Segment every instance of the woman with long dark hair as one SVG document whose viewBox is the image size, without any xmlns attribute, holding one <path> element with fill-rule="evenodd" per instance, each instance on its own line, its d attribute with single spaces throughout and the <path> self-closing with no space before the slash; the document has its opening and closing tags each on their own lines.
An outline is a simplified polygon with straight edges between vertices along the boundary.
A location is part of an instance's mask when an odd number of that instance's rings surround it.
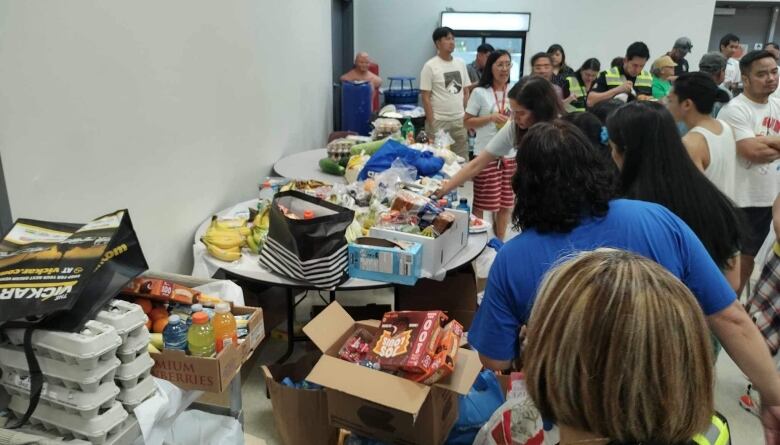
<svg viewBox="0 0 780 445">
<path fill-rule="evenodd" d="M 585 111 L 586 107 L 587 94 L 598 76 L 601 68 L 599 60 L 595 58 L 591 58 L 586 60 L 578 70 L 566 78 L 566 82 L 562 85 L 564 98 L 568 98 L 574 96 L 570 103 L 576 113 Z"/>
<path fill-rule="evenodd" d="M 443 196 L 478 174 L 490 164 L 495 162 L 502 158 L 515 156 L 516 148 L 529 128 L 537 122 L 548 122 L 554 120 L 563 114 L 563 106 L 551 83 L 541 78 L 535 77 L 528 77 L 523 79 L 509 90 L 509 102 L 512 121 L 504 125 L 477 156 L 468 163 L 436 192 L 435 196 Z"/>
<path fill-rule="evenodd" d="M 715 263 L 723 272 L 734 290 L 739 288 L 739 259 L 741 231 L 741 217 L 733 203 L 698 169 L 691 159 L 680 137 L 672 114 L 663 106 L 655 102 L 636 101 L 623 106 L 609 117 L 607 124 L 613 158 L 620 169 L 621 191 L 624 197 L 661 204 L 682 219 L 700 239 Z"/>
<path fill-rule="evenodd" d="M 464 124 L 467 129 L 473 129 L 477 132 L 474 147 L 474 153 L 477 157 L 487 144 L 509 120 L 510 108 L 508 93 L 511 86 L 509 75 L 512 64 L 510 54 L 504 50 L 498 50 L 491 53 L 487 60 L 479 85 L 471 93 L 465 112 Z M 473 214 L 482 219 L 484 211 L 493 212 L 493 229 L 497 238 L 504 239 L 514 201 L 514 197 L 511 187 L 511 178 L 515 171 L 515 161 L 513 157 L 501 157 L 484 168 L 474 179 L 474 187 Z"/>
<path fill-rule="evenodd" d="M 552 82 L 562 88 L 563 88 L 566 83 L 566 78 L 574 74 L 574 70 L 566 64 L 566 56 L 563 47 L 559 44 L 553 44 L 548 48 L 547 53 L 550 57 L 553 68 L 553 75 Z"/>
</svg>

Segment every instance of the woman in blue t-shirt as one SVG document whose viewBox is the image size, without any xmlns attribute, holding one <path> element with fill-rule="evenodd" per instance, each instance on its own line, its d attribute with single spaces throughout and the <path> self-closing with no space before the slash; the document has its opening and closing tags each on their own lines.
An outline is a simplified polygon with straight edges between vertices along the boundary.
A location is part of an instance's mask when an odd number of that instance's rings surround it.
<svg viewBox="0 0 780 445">
<path fill-rule="evenodd" d="M 561 444 L 589 443 L 593 445 L 682 444 L 729 444 L 729 429 L 723 418 L 714 413 L 714 375 L 705 319 L 696 299 L 682 283 L 657 263 L 636 254 L 617 249 L 599 249 L 578 254 L 549 272 L 541 285 L 528 325 L 524 362 L 528 391 L 542 417 L 558 424 Z"/>
</svg>

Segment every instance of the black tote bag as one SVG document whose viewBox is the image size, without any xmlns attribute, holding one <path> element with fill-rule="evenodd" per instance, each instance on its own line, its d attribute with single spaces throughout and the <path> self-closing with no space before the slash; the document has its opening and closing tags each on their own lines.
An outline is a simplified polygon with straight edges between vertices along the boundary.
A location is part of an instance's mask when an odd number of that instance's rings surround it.
<svg viewBox="0 0 780 445">
<path fill-rule="evenodd" d="M 308 283 L 317 288 L 328 289 L 336 287 L 347 279 L 348 252 L 345 232 L 354 219 L 354 211 L 297 191 L 288 191 L 275 194 L 269 215 L 270 225 L 267 239 L 260 254 L 260 263 L 270 270 L 283 276 Z M 279 209 L 280 204 L 297 215 L 303 215 L 304 211 L 311 210 L 316 216 L 311 219 L 290 219 Z"/>
</svg>

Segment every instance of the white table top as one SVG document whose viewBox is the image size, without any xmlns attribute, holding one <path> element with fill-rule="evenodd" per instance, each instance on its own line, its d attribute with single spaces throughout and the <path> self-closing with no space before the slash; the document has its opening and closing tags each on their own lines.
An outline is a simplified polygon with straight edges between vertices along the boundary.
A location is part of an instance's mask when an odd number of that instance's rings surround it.
<svg viewBox="0 0 780 445">
<path fill-rule="evenodd" d="M 297 180 L 303 180 L 312 179 L 327 182 L 331 184 L 346 183 L 343 177 L 322 172 L 319 168 L 319 161 L 323 158 L 327 157 L 327 149 L 321 148 L 297 153 L 278 160 L 274 165 L 274 170 L 277 175 L 287 178 Z"/>
<path fill-rule="evenodd" d="M 259 256 L 243 250 L 240 260 L 233 262 L 225 262 L 217 259 L 207 254 L 201 256 L 213 270 L 222 269 L 229 273 L 248 279 L 272 285 L 300 288 L 314 288 L 309 284 L 287 278 L 276 274 L 262 267 L 259 262 Z M 448 263 L 443 267 L 448 271 L 458 268 L 476 258 L 484 249 L 488 240 L 487 233 L 470 234 L 467 246 L 462 250 Z M 374 281 L 356 278 L 351 278 L 337 288 L 341 290 L 392 287 L 392 283 Z M 233 207 L 219 212 L 217 216 L 224 216 L 234 214 L 234 209 L 242 209 L 255 208 L 258 202 L 257 198 L 240 203 Z M 193 249 L 205 250 L 200 238 L 205 232 L 211 221 L 210 217 L 201 223 L 195 234 Z"/>
</svg>

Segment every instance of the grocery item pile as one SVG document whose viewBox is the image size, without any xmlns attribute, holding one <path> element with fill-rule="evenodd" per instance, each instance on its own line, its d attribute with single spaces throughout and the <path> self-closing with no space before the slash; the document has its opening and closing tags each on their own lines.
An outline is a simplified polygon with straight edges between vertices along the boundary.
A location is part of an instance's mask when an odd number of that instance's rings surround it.
<svg viewBox="0 0 780 445">
<path fill-rule="evenodd" d="M 340 348 L 338 355 L 341 359 L 370 368 L 394 374 L 413 381 L 431 385 L 452 373 L 455 367 L 458 349 L 463 332 L 463 326 L 455 320 L 445 323 L 447 317 L 442 311 L 402 311 L 384 313 L 380 330 L 372 332 L 364 328 L 357 328 Z"/>
</svg>

